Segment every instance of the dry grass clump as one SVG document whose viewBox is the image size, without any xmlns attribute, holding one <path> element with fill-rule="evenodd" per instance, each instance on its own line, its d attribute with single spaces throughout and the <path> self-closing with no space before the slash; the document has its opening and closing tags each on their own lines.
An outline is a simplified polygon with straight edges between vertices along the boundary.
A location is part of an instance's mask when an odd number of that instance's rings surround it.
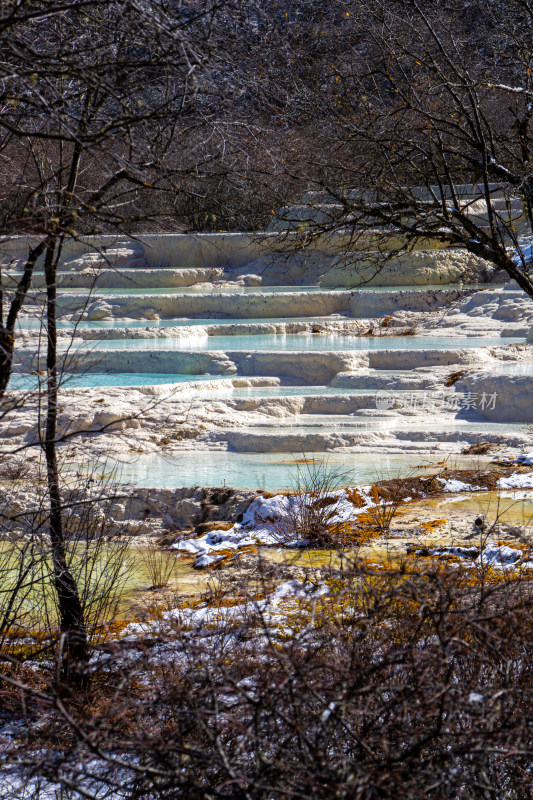
<svg viewBox="0 0 533 800">
<path fill-rule="evenodd" d="M 141 557 L 150 582 L 149 590 L 157 590 L 167 587 L 175 574 L 176 568 L 176 556 L 169 556 L 168 551 L 162 550 L 158 543 L 154 541 L 150 541 L 141 551 Z"/>
<path fill-rule="evenodd" d="M 374 504 L 367 509 L 366 513 L 373 527 L 381 534 L 385 534 L 389 532 L 392 524 L 397 515 L 404 500 L 405 495 L 400 486 L 393 484 L 388 487 L 383 486 L 379 487 L 373 487 L 374 493 Z"/>
<path fill-rule="evenodd" d="M 467 369 L 456 371 L 450 374 L 445 381 L 445 387 L 451 387 L 467 374 L 471 370 Z"/>
<path fill-rule="evenodd" d="M 498 448 L 498 444 L 494 442 L 478 442 L 470 445 L 466 448 L 462 450 L 462 454 L 469 455 L 485 455 L 493 450 Z"/>
<path fill-rule="evenodd" d="M 317 498 L 311 494 L 305 492 L 296 494 L 289 498 L 290 505 L 286 515 L 275 520 L 272 524 L 273 534 L 283 543 L 287 544 L 294 541 L 303 542 L 311 546 L 322 547 L 336 547 L 339 541 L 340 527 L 332 521 L 335 517 L 337 502 L 336 497 L 321 493 Z"/>
</svg>

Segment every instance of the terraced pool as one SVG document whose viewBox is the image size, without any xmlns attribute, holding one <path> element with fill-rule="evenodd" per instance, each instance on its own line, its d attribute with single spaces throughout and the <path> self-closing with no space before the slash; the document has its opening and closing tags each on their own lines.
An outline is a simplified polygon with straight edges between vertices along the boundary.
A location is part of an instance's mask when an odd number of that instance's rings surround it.
<svg viewBox="0 0 533 800">
<path fill-rule="evenodd" d="M 207 283 L 203 272 L 194 286 L 157 288 L 164 282 L 155 270 L 149 287 L 150 271 L 139 268 L 138 281 L 133 269 L 121 277 L 118 269 L 116 288 L 60 289 L 60 331 L 101 331 L 101 339 L 61 338 L 60 346 L 74 356 L 73 373 L 64 372 L 62 386 L 82 389 L 114 387 L 167 387 L 159 394 L 168 405 L 161 417 L 125 434 L 124 458 L 119 467 L 119 479 L 140 486 L 227 486 L 275 491 L 288 488 L 296 475 L 299 460 L 312 454 L 344 472 L 346 485 L 441 468 L 445 453 L 466 451 L 473 442 L 495 446 L 501 440 L 516 448 L 527 439 L 523 425 L 504 420 L 524 418 L 502 416 L 503 422 L 491 422 L 480 414 L 433 410 L 406 404 L 378 405 L 376 391 L 394 390 L 395 396 L 456 389 L 447 378 L 480 368 L 491 375 L 533 375 L 533 363 L 506 363 L 484 349 L 477 358 L 476 349 L 524 344 L 526 325 L 522 323 L 519 292 L 508 292 L 491 285 L 462 285 L 331 287 L 315 285 L 242 286 Z M 356 336 L 352 329 L 368 330 L 368 319 L 380 319 L 392 314 L 403 327 L 431 331 L 431 335 L 387 336 Z M 272 323 L 305 322 L 307 332 L 320 323 L 340 322 L 350 333 L 273 333 Z M 438 324 L 451 325 L 449 313 L 466 298 L 464 305 L 477 320 L 461 320 L 457 329 L 473 335 L 450 335 L 454 327 L 438 329 Z M 27 389 L 37 386 L 38 376 L 19 374 L 12 377 L 11 388 Z M 506 320 L 507 325 L 486 325 L 477 300 L 492 308 L 495 320 Z M 20 319 L 20 330 L 38 330 L 42 324 L 38 316 Z M 113 331 L 128 328 L 148 331 L 141 337 L 114 338 Z M 474 466 L 479 458 L 454 455 L 449 466 Z M 93 394 L 75 394 L 72 402 L 91 407 Z M 165 338 L 152 335 L 170 326 L 182 329 Z M 82 314 L 107 315 L 106 319 L 74 321 Z M 265 385 L 232 385 L 234 378 L 261 382 Z M 123 392 L 109 392 L 109 403 L 120 404 Z M 179 437 L 183 417 L 193 437 Z M 71 273 L 71 286 L 86 279 Z M 524 353 L 511 350 L 509 358 L 524 357 Z M 416 321 L 428 312 L 430 324 Z M 473 290 L 486 289 L 477 295 L 456 290 Z M 133 403 L 145 402 L 132 392 Z M 215 324 L 211 331 L 194 329 Z M 271 328 L 253 328 L 266 322 Z M 501 330 L 514 336 L 494 335 Z M 174 448 L 172 456 L 162 448 Z"/>
<path fill-rule="evenodd" d="M 344 486 L 364 484 L 381 479 L 397 477 L 401 475 L 439 472 L 445 464 L 441 456 L 427 457 L 417 454 L 380 454 L 378 459 L 374 453 L 330 453 L 326 460 L 323 453 L 308 453 L 301 455 L 254 453 L 205 452 L 183 452 L 173 458 L 162 454 L 141 456 L 127 463 L 117 464 L 117 476 L 120 481 L 132 483 L 138 486 L 167 487 L 186 486 L 230 486 L 271 491 L 281 491 L 294 484 L 299 467 L 305 469 L 305 463 L 313 459 L 343 474 L 339 483 Z M 450 468 L 465 468 L 478 464 L 480 460 L 473 457 L 453 457 L 446 462 Z M 111 469 L 108 462 L 106 469 Z"/>
<path fill-rule="evenodd" d="M 196 382 L 210 382 L 224 379 L 209 375 L 195 375 L 156 373 L 140 373 L 130 372 L 126 373 L 98 372 L 64 373 L 61 378 L 61 385 L 65 388 L 116 387 L 127 387 L 148 386 L 164 384 L 178 384 Z M 39 385 L 39 381 L 44 381 L 42 376 L 13 373 L 9 385 L 9 389 L 24 390 L 36 389 Z"/>
<path fill-rule="evenodd" d="M 446 336 L 348 336 L 313 334 L 236 334 L 232 335 L 202 336 L 192 336 L 168 338 L 116 339 L 90 340 L 78 346 L 95 351 L 118 350 L 174 350 L 197 351 L 307 351 L 326 352 L 384 350 L 411 350 L 434 349 L 444 350 L 524 343 L 524 337 L 504 337 L 484 336 L 470 337 Z"/>
<path fill-rule="evenodd" d="M 65 319 L 58 320 L 58 329 L 68 330 L 81 329 L 93 329 L 156 328 L 188 326 L 201 326 L 215 323 L 219 325 L 228 325 L 258 323 L 280 323 L 301 322 L 310 323 L 333 322 L 351 318 L 341 315 L 329 315 L 331 316 L 295 317 L 287 317 L 221 318 L 214 316 L 199 318 L 190 318 L 184 317 L 154 320 L 124 319 L 115 318 L 98 320 L 85 320 L 73 321 Z M 21 330 L 40 330 L 42 325 L 41 318 L 27 316 L 19 318 L 18 325 Z"/>
<path fill-rule="evenodd" d="M 184 294 L 249 294 L 299 292 L 310 293 L 328 291 L 368 291 L 391 292 L 419 290 L 424 291 L 433 291 L 445 289 L 455 289 L 459 290 L 488 288 L 484 285 L 478 284 L 452 284 L 409 286 L 386 286 L 388 287 L 357 285 L 350 286 L 304 285 L 293 284 L 287 285 L 275 285 L 261 284 L 257 286 L 241 286 L 233 284 L 205 283 L 198 283 L 192 286 L 145 288 L 140 281 L 137 286 L 133 280 L 130 286 L 126 280 L 123 287 L 99 287 L 96 279 L 94 292 L 101 296 L 127 294 L 137 295 Z M 60 286 L 57 291 L 63 294 L 73 293 L 79 294 L 81 288 L 64 288 Z"/>
</svg>

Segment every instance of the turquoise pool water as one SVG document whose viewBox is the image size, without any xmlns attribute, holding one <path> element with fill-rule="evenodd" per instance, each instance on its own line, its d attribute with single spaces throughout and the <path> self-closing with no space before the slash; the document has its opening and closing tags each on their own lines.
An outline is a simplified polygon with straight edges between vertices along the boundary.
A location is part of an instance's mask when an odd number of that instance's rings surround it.
<svg viewBox="0 0 533 800">
<path fill-rule="evenodd" d="M 464 337 L 434 336 L 364 337 L 303 334 L 236 334 L 193 338 L 185 337 L 141 339 L 105 339 L 88 341 L 79 346 L 95 352 L 110 350 L 149 350 L 166 351 L 170 350 L 203 351 L 322 351 L 326 352 L 339 351 L 387 350 L 454 349 L 520 343 L 524 343 L 524 337 Z"/>
<path fill-rule="evenodd" d="M 252 294 L 298 292 L 351 291 L 377 291 L 382 292 L 451 290 L 456 289 L 481 289 L 494 288 L 489 284 L 465 285 L 461 284 L 406 286 L 350 286 L 293 285 L 228 286 L 219 284 L 199 283 L 188 287 L 184 286 L 148 288 L 138 285 L 124 281 L 124 287 L 98 287 L 97 280 L 93 290 L 100 295 L 130 294 L 135 295 L 188 294 Z M 78 294 L 83 293 L 83 288 L 65 288 L 59 287 L 58 292 L 67 294 L 71 293 Z M 92 287 L 87 287 L 88 293 Z"/>
<path fill-rule="evenodd" d="M 89 372 L 84 374 L 65 373 L 62 377 L 61 384 L 64 388 L 84 388 L 122 386 L 124 387 L 151 386 L 163 384 L 178 384 L 188 382 L 216 381 L 223 379 L 218 376 L 152 373 L 121 373 Z M 9 389 L 27 390 L 37 388 L 39 382 L 36 375 L 29 375 L 13 374 L 9 384 Z"/>
<path fill-rule="evenodd" d="M 424 473 L 441 469 L 443 456 L 427 457 L 415 454 L 331 453 L 326 459 L 323 453 L 310 453 L 295 455 L 285 454 L 214 452 L 196 452 L 182 452 L 171 457 L 162 454 L 144 455 L 127 463 L 106 462 L 106 471 L 111 471 L 115 464 L 117 480 L 138 486 L 161 487 L 200 486 L 229 486 L 237 488 L 276 491 L 290 489 L 296 479 L 298 470 L 298 460 L 315 458 L 317 462 L 342 472 L 340 484 L 345 486 L 369 483 L 381 479 Z M 449 468 L 474 466 L 480 459 L 457 456 L 447 460 Z M 305 463 L 300 468 L 305 470 Z"/>
<path fill-rule="evenodd" d="M 67 320 L 58 320 L 58 328 L 67 330 L 80 329 L 92 329 L 155 328 L 191 326 L 200 326 L 212 324 L 223 325 L 243 324 L 304 322 L 310 324 L 322 322 L 332 322 L 351 318 L 340 315 L 322 317 L 320 316 L 305 317 L 253 318 L 219 318 L 214 316 L 201 318 L 178 318 L 157 320 L 109 319 L 93 321 L 82 320 L 77 323 Z M 41 319 L 32 317 L 20 317 L 17 325 L 22 330 L 39 330 L 41 326 Z"/>
<path fill-rule="evenodd" d="M 338 387 L 317 385 L 301 386 L 276 386 L 236 387 L 222 386 L 218 389 L 195 390 L 195 397 L 213 398 L 217 396 L 232 398 L 269 398 L 299 396 L 334 396 L 368 394 L 384 386 L 383 379 L 388 377 L 393 380 L 403 375 L 415 376 L 416 372 L 381 370 L 361 372 L 361 386 Z M 81 388 L 121 386 L 127 387 L 165 385 L 175 385 L 192 382 L 197 383 L 228 380 L 228 376 L 161 373 L 139 373 L 131 372 L 119 373 L 99 372 L 95 371 L 77 374 L 65 373 L 61 384 L 66 388 Z M 503 364 L 491 365 L 490 370 L 495 374 L 533 375 L 533 363 L 525 364 Z M 18 374 L 14 373 L 8 388 L 22 390 L 35 389 L 38 385 L 37 375 Z M 374 377 L 376 386 L 372 386 Z M 396 393 L 402 390 L 394 389 Z"/>
</svg>

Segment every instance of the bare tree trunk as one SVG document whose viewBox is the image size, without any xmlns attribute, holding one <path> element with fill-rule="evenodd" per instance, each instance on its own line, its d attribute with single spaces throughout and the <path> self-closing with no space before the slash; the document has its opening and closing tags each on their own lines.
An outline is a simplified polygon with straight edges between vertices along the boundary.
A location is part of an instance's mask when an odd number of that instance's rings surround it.
<svg viewBox="0 0 533 800">
<path fill-rule="evenodd" d="M 24 303 L 32 281 L 33 273 L 37 260 L 44 252 L 50 241 L 49 236 L 30 251 L 23 271 L 23 275 L 18 284 L 4 324 L 2 316 L 0 320 L 0 399 L 4 395 L 12 373 L 13 359 L 15 344 L 15 327 L 19 313 Z"/>
<path fill-rule="evenodd" d="M 47 467 L 47 477 L 50 508 L 50 535 L 55 587 L 57 592 L 61 629 L 64 640 L 62 656 L 62 675 L 64 679 L 79 684 L 83 682 L 82 670 L 88 655 L 87 634 L 82 607 L 76 582 L 67 565 L 56 444 L 58 397 L 56 305 L 56 271 L 62 243 L 60 239 L 48 243 L 45 260 L 45 268 L 47 299 L 47 407 L 45 440 L 43 445 Z"/>
</svg>

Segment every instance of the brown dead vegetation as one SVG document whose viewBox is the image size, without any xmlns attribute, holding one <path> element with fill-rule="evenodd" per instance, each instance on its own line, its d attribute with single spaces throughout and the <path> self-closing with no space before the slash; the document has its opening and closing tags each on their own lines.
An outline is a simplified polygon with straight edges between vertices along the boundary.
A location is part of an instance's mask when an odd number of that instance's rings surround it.
<svg viewBox="0 0 533 800">
<path fill-rule="evenodd" d="M 31 752 L 46 753 L 46 776 L 59 787 L 67 787 L 75 774 L 78 786 L 97 771 L 104 787 L 119 784 L 125 795 L 165 800 L 179 795 L 196 800 L 206 796 L 238 797 L 229 787 L 237 779 L 258 800 L 300 796 L 320 800 L 333 796 L 416 800 L 430 796 L 484 800 L 488 786 L 493 796 L 521 800 L 530 792 L 529 759 L 532 705 L 530 655 L 533 638 L 532 581 L 487 580 L 482 584 L 455 561 L 433 563 L 426 559 L 423 574 L 412 558 L 398 569 L 359 560 L 323 577 L 329 594 L 313 599 L 318 583 L 308 580 L 309 600 L 286 600 L 275 608 L 278 620 L 272 625 L 260 606 L 275 588 L 267 579 L 253 592 L 232 597 L 233 587 L 215 584 L 189 609 L 213 608 L 212 621 L 195 626 L 177 617 L 172 626 L 108 646 L 87 691 L 63 696 L 58 704 L 50 672 L 24 671 L 16 665 L 1 670 L 2 703 L 16 719 L 26 719 L 26 732 L 4 743 L 2 758 L 6 767 L 24 753 L 29 770 L 34 764 Z M 62 757 L 74 748 L 76 761 Z"/>
<path fill-rule="evenodd" d="M 450 387 L 452 386 L 468 373 L 469 369 L 464 369 L 462 370 L 456 371 L 450 374 L 445 381 L 445 386 Z"/>
<path fill-rule="evenodd" d="M 447 519 L 436 519 L 438 520 L 433 520 L 421 523 L 421 527 L 429 531 L 441 527 L 447 523 Z"/>
<path fill-rule="evenodd" d="M 377 482 L 375 486 L 379 491 L 381 496 L 386 499 L 393 496 L 410 497 L 414 500 L 432 496 L 444 495 L 442 483 L 437 479 L 456 480 L 472 486 L 477 490 L 494 491 L 498 489 L 498 479 L 509 476 L 517 472 L 530 472 L 530 468 L 519 468 L 501 464 L 500 468 L 496 470 L 489 469 L 483 470 L 470 469 L 466 470 L 444 469 L 435 475 L 390 479 Z"/>
</svg>

